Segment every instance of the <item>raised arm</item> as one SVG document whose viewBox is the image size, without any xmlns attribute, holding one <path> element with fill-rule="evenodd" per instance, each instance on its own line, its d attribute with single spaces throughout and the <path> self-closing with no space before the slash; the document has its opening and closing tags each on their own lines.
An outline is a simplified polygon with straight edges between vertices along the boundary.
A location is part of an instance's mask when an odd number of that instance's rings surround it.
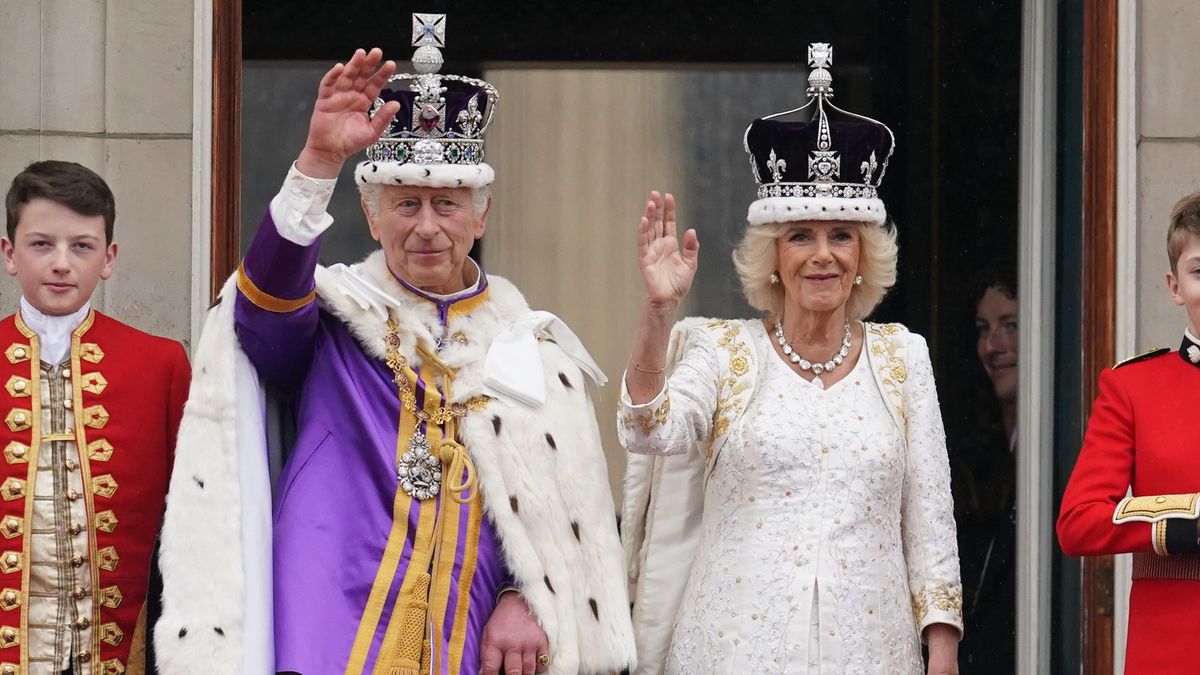
<svg viewBox="0 0 1200 675">
<path fill-rule="evenodd" d="M 315 301 L 314 273 L 318 261 L 320 236 L 333 221 L 326 210 L 337 176 L 346 160 L 378 139 L 400 107 L 396 101 L 385 104 L 373 118 L 368 111 L 395 68 L 393 61 L 382 62 L 381 50 L 359 51 L 345 64 L 337 64 L 321 78 L 307 139 L 279 194 L 274 199 L 238 271 L 235 323 L 240 345 L 263 378 L 275 384 L 288 384 L 302 376 L 313 350 L 318 317 Z"/>
<path fill-rule="evenodd" d="M 646 296 L 625 376 L 625 384 L 632 404 L 645 404 L 654 399 L 664 387 L 666 358 L 671 328 L 675 324 L 678 306 L 689 291 L 697 269 L 699 244 L 694 228 L 685 232 L 681 250 L 676 233 L 676 206 L 674 197 L 669 193 L 663 196 L 653 191 L 639 223 L 638 255 Z"/>
</svg>

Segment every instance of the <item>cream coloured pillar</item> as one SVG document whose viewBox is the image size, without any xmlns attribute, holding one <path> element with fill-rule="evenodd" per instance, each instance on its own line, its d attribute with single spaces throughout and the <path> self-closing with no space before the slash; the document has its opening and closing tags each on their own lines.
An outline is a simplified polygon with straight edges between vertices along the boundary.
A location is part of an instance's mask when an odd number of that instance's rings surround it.
<svg viewBox="0 0 1200 675">
<path fill-rule="evenodd" d="M 502 93 L 497 115 L 488 135 L 487 160 L 498 172 L 482 257 L 488 272 L 511 279 L 524 293 L 531 306 L 555 312 L 575 330 L 611 380 L 595 397 L 597 417 L 608 458 L 610 479 L 618 501 L 625 460 L 615 432 L 616 400 L 643 296 L 636 258 L 636 225 L 650 188 L 670 189 L 683 183 L 678 140 L 683 132 L 670 71 L 618 70 L 502 70 L 487 71 L 486 76 Z"/>
</svg>

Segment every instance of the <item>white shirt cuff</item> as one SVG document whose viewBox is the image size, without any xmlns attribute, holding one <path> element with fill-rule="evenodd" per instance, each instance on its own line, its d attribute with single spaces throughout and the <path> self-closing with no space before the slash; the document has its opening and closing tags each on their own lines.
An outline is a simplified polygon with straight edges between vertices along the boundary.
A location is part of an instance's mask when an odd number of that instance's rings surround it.
<svg viewBox="0 0 1200 675">
<path fill-rule="evenodd" d="M 312 178 L 300 172 L 293 162 L 279 192 L 270 202 L 270 215 L 281 237 L 300 246 L 310 246 L 334 221 L 326 212 L 337 180 Z"/>
</svg>

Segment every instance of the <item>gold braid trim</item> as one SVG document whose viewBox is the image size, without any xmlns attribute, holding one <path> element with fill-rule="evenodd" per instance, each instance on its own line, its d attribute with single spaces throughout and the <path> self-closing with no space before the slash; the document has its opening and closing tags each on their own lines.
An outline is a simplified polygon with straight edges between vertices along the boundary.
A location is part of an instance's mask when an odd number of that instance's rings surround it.
<svg viewBox="0 0 1200 675">
<path fill-rule="evenodd" d="M 316 289 L 300 299 L 291 300 L 279 298 L 263 291 L 245 273 L 244 262 L 239 266 L 237 278 L 237 287 L 244 297 L 259 308 L 275 313 L 288 313 L 302 308 L 311 303 L 316 298 Z"/>
</svg>

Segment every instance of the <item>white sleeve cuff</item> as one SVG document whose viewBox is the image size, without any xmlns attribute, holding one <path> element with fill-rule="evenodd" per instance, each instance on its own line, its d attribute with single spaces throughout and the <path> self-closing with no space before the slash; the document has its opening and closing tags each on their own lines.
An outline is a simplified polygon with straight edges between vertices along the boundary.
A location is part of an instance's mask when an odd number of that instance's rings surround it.
<svg viewBox="0 0 1200 675">
<path fill-rule="evenodd" d="M 659 407 L 666 398 L 667 392 L 667 388 L 665 380 L 662 388 L 658 393 L 651 401 L 641 404 L 636 404 L 632 403 L 627 387 L 626 380 L 627 371 L 622 374 L 621 382 L 620 403 L 623 408 L 632 413 L 641 412 Z"/>
<path fill-rule="evenodd" d="M 279 235 L 297 245 L 309 246 L 332 224 L 333 218 L 326 212 L 337 180 L 312 178 L 300 172 L 293 162 L 279 192 L 270 202 L 270 214 Z"/>
</svg>

